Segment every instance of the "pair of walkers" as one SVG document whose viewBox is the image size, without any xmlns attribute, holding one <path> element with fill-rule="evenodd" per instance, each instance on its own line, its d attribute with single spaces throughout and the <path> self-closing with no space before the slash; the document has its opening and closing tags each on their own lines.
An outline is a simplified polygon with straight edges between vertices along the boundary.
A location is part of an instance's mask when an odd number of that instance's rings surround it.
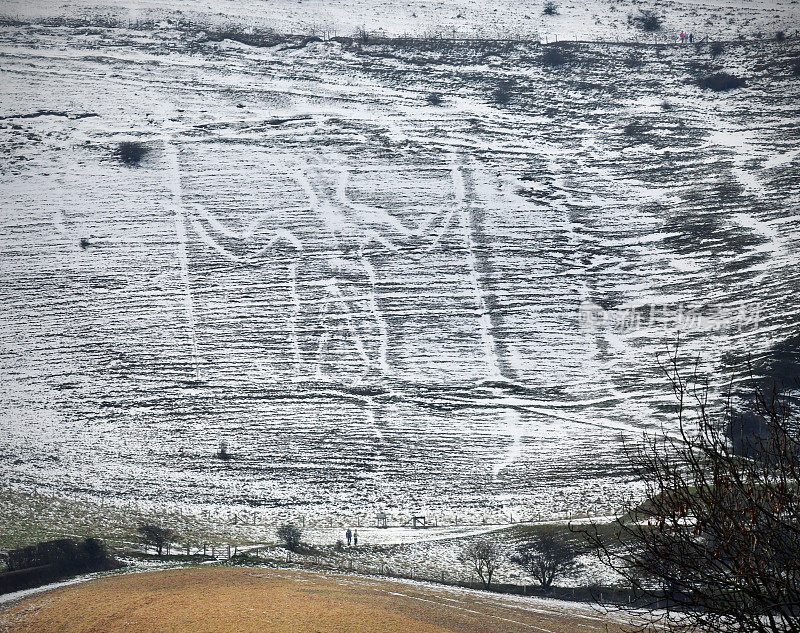
<svg viewBox="0 0 800 633">
<path fill-rule="evenodd" d="M 348 528 L 345 534 L 348 546 L 352 545 L 357 546 L 358 544 L 358 534 L 357 530 L 352 531 Z"/>
</svg>

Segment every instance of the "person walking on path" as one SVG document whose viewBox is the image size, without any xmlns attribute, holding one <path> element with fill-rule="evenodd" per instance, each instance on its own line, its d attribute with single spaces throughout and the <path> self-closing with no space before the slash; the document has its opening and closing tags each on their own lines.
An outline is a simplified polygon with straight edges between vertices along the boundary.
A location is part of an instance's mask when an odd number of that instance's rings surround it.
<svg viewBox="0 0 800 633">
<path fill-rule="evenodd" d="M 356 546 L 358 545 L 358 534 L 357 530 L 354 530 L 353 535 L 353 545 Z"/>
<path fill-rule="evenodd" d="M 689 36 L 689 42 L 690 44 L 693 43 L 693 33 L 690 33 Z"/>
<path fill-rule="evenodd" d="M 352 533 L 350 529 L 351 528 L 348 528 L 345 533 L 347 541 L 347 545 L 349 546 L 351 545 Z"/>
<path fill-rule="evenodd" d="M 681 44 L 684 44 L 685 38 L 685 33 L 682 31 L 681 30 L 680 36 Z"/>
</svg>

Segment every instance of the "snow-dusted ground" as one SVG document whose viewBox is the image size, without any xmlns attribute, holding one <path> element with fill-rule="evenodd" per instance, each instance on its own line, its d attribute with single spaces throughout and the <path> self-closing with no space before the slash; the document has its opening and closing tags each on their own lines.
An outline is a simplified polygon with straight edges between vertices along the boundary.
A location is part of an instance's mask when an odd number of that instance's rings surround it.
<svg viewBox="0 0 800 633">
<path fill-rule="evenodd" d="M 772 36 L 779 30 L 795 33 L 799 11 L 794 0 L 690 0 L 643 3 L 636 0 L 569 0 L 557 2 L 557 15 L 543 15 L 544 1 L 518 2 L 507 0 L 488 2 L 470 2 L 466 0 L 238 0 L 222 3 L 204 0 L 73 0 L 66 4 L 59 0 L 4 0 L 0 15 L 26 20 L 58 18 L 105 18 L 132 22 L 152 20 L 188 21 L 212 26 L 229 25 L 274 29 L 284 33 L 352 35 L 358 31 L 387 35 L 441 35 L 465 37 L 528 38 L 571 40 L 578 39 L 607 40 L 640 38 L 628 18 L 652 6 L 664 20 L 661 38 L 676 39 L 681 31 L 692 32 L 699 38 L 730 39 Z"/>
<path fill-rule="evenodd" d="M 619 442 L 666 422 L 670 397 L 654 361 L 680 329 L 687 355 L 701 352 L 705 369 L 717 370 L 753 351 L 757 360 L 798 333 L 798 80 L 790 74 L 796 42 L 730 44 L 722 57 L 711 61 L 707 47 L 631 48 L 588 44 L 568 53 L 574 60 L 559 69 L 544 68 L 536 45 L 497 50 L 468 47 L 443 52 L 325 42 L 257 49 L 233 42 L 209 43 L 189 31 L 30 26 L 3 26 L 0 42 L 0 170 L 0 300 L 0 477 L 5 501 L 31 491 L 120 508 L 172 509 L 211 522 L 235 520 L 269 525 L 286 518 L 305 520 L 308 528 L 372 522 L 381 507 L 395 526 L 419 511 L 443 525 L 507 521 L 614 509 L 629 490 Z M 749 87 L 722 95 L 704 92 L 690 82 L 700 64 L 744 75 Z M 117 142 L 137 139 L 151 148 L 139 167 L 124 166 L 114 155 Z M 494 104 L 491 93 L 503 81 L 513 82 L 511 103 Z M 212 457 L 222 439 L 235 458 L 227 462 Z M 424 97 L 434 89 L 444 97 L 442 106 L 430 106 Z M 625 62 L 640 53 L 642 68 Z"/>
</svg>

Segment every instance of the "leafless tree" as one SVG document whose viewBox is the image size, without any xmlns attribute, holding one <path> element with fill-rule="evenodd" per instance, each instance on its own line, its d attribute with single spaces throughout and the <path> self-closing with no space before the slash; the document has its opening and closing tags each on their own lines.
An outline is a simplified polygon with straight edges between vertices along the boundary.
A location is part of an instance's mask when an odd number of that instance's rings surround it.
<svg viewBox="0 0 800 633">
<path fill-rule="evenodd" d="M 175 533 L 172 529 L 166 528 L 151 524 L 143 524 L 138 527 L 137 530 L 144 545 L 150 545 L 155 547 L 159 556 L 162 555 L 164 546 L 169 544 L 173 540 Z"/>
<path fill-rule="evenodd" d="M 575 565 L 575 561 L 579 552 L 574 543 L 566 537 L 551 531 L 547 531 L 536 535 L 529 541 L 518 546 L 515 554 L 511 557 L 511 561 L 521 566 L 537 580 L 543 589 L 549 589 L 556 577 Z"/>
<path fill-rule="evenodd" d="M 710 403 L 708 383 L 698 377 L 697 368 L 688 380 L 681 372 L 676 352 L 663 366 L 677 400 L 678 435 L 661 432 L 630 451 L 634 472 L 645 485 L 645 501 L 618 518 L 611 526 L 594 525 L 581 529 L 602 560 L 630 584 L 636 597 L 635 606 L 659 607 L 638 630 L 723 631 L 737 633 L 787 633 L 800 631 L 800 426 L 792 412 L 793 394 L 752 378 L 735 408 L 732 383 L 724 402 Z"/>
<path fill-rule="evenodd" d="M 501 549 L 497 543 L 488 539 L 484 538 L 472 542 L 463 549 L 459 558 L 462 563 L 466 565 L 479 577 L 485 588 L 490 588 L 493 575 L 503 560 L 503 554 Z"/>
</svg>

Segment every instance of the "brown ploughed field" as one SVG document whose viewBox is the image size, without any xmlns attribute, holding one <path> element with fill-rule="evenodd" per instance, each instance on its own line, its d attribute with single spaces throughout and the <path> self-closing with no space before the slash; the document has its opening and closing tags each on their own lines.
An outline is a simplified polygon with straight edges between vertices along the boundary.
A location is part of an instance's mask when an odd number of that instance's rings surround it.
<svg viewBox="0 0 800 633">
<path fill-rule="evenodd" d="M 586 606 L 369 578 L 250 568 L 227 568 L 205 567 L 120 575 L 65 588 L 27 600 L 0 614 L 0 631 L 22 631 L 34 633 L 318 633 L 512 633 L 521 632 L 570 633 L 580 631 L 620 631 L 617 624 Z"/>
</svg>

